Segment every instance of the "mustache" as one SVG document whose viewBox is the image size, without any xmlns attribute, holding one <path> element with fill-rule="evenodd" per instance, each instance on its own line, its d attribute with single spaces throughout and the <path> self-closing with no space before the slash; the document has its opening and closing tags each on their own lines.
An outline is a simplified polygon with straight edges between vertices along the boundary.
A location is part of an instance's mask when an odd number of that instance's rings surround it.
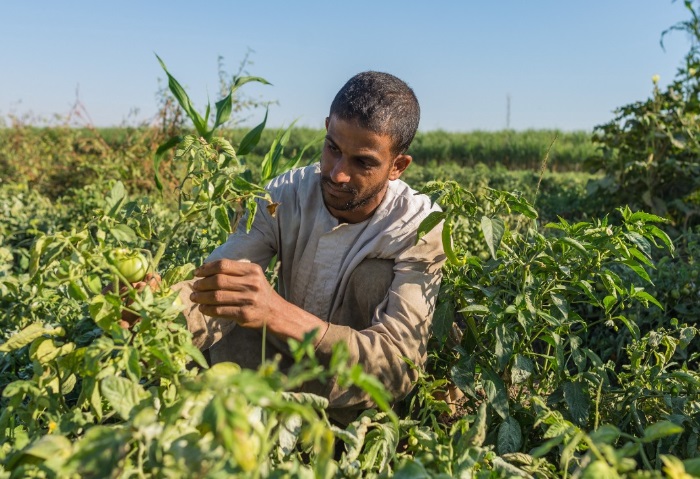
<svg viewBox="0 0 700 479">
<path fill-rule="evenodd" d="M 332 181 L 330 177 L 326 176 L 321 176 L 321 182 L 326 185 L 331 187 L 336 190 L 340 190 L 348 193 L 357 194 L 357 189 L 352 187 L 348 186 L 348 184 L 339 184 Z"/>
</svg>

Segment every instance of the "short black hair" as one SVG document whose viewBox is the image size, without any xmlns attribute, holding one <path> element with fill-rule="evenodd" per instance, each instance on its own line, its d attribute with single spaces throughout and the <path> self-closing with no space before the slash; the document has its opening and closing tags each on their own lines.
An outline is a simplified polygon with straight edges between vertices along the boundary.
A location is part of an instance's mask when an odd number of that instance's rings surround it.
<svg viewBox="0 0 700 479">
<path fill-rule="evenodd" d="M 373 71 L 366 71 L 353 76 L 340 90 L 336 95 L 331 105 L 330 116 L 334 115 L 340 119 L 357 121 L 360 126 L 376 133 L 389 135 L 394 143 L 394 154 L 404 154 L 412 142 L 417 130 L 420 117 L 420 108 L 416 97 L 412 89 L 403 81 L 391 74 Z"/>
</svg>

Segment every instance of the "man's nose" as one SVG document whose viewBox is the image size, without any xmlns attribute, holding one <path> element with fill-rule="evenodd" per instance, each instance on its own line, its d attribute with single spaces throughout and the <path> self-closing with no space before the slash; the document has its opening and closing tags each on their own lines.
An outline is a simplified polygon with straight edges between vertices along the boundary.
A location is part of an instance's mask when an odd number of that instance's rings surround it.
<svg viewBox="0 0 700 479">
<path fill-rule="evenodd" d="M 348 169 L 348 163 L 345 158 L 341 157 L 335 163 L 331 172 L 331 179 L 333 182 L 342 184 L 350 182 L 350 177 Z"/>
</svg>

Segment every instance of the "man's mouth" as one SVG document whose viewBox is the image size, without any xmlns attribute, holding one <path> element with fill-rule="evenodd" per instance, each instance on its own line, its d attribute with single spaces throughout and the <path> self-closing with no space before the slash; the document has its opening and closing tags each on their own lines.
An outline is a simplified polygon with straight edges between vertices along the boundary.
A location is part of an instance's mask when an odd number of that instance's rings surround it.
<svg viewBox="0 0 700 479">
<path fill-rule="evenodd" d="M 322 180 L 322 184 L 329 192 L 335 196 L 344 195 L 355 195 L 357 191 L 353 188 L 336 184 L 329 179 L 323 178 Z"/>
</svg>

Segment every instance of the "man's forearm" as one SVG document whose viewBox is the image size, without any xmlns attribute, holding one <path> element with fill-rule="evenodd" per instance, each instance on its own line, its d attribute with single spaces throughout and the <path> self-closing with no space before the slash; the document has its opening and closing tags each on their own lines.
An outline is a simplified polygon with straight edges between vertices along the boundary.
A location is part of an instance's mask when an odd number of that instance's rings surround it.
<svg viewBox="0 0 700 479">
<path fill-rule="evenodd" d="M 314 342 L 315 347 L 319 344 L 329 327 L 329 323 L 309 313 L 295 305 L 286 301 L 278 295 L 276 299 L 276 303 L 273 309 L 274 313 L 267 320 L 266 325 L 269 331 L 277 337 L 283 340 L 292 339 L 299 341 L 303 340 L 306 334 L 316 331 Z"/>
</svg>

